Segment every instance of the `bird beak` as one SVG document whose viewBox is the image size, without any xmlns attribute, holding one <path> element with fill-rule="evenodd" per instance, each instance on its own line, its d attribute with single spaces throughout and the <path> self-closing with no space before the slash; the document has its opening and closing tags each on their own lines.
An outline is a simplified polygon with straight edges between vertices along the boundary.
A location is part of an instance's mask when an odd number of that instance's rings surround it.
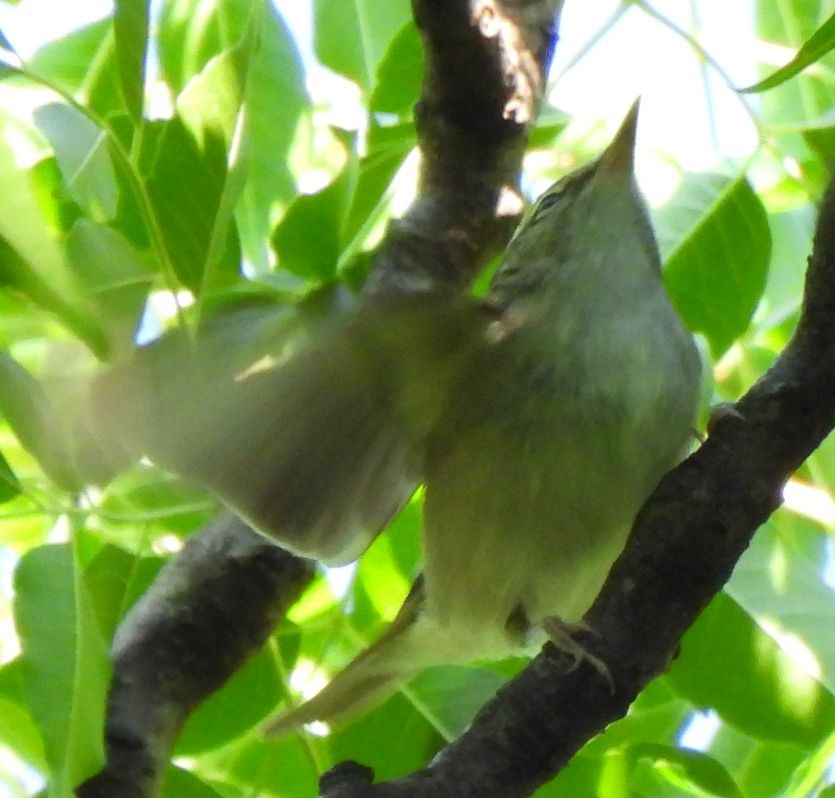
<svg viewBox="0 0 835 798">
<path fill-rule="evenodd" d="M 634 154 L 640 102 L 640 97 L 632 105 L 613 140 L 599 158 L 596 174 L 614 177 L 633 175 L 634 165 Z"/>
</svg>

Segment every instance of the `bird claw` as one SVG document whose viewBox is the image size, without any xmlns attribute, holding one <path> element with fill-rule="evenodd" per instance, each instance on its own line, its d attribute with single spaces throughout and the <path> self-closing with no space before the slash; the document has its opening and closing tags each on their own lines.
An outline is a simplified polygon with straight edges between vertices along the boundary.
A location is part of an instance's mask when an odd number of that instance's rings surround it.
<svg viewBox="0 0 835 798">
<path fill-rule="evenodd" d="M 584 660 L 593 667 L 607 683 L 612 694 L 616 691 L 613 677 L 603 660 L 592 654 L 573 637 L 580 633 L 599 637 L 599 633 L 584 621 L 568 622 L 554 616 L 545 619 L 542 623 L 542 627 L 555 647 L 573 660 L 567 672 L 574 672 Z"/>
</svg>

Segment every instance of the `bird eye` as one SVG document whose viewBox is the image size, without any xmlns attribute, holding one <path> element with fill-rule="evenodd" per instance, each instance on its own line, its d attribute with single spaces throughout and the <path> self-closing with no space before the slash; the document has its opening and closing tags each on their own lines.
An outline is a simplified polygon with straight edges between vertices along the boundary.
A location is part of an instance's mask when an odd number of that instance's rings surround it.
<svg viewBox="0 0 835 798">
<path fill-rule="evenodd" d="M 539 206 L 539 210 L 545 210 L 554 206 L 559 199 L 562 192 L 555 190 L 543 197 L 540 201 Z"/>
<path fill-rule="evenodd" d="M 561 188 L 552 190 L 541 198 L 536 209 L 535 218 L 539 217 L 557 204 L 561 198 L 564 191 Z"/>
</svg>

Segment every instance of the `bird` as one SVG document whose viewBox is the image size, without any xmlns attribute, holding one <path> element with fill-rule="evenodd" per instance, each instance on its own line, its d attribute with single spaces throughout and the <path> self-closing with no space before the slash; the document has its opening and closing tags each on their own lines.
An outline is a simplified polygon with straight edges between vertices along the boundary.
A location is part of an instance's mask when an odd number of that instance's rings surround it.
<svg viewBox="0 0 835 798">
<path fill-rule="evenodd" d="M 661 477 L 684 456 L 696 418 L 702 367 L 693 339 L 678 316 L 664 288 L 660 258 L 645 203 L 635 182 L 634 154 L 639 105 L 636 100 L 610 145 L 599 157 L 562 178 L 544 192 L 524 216 L 480 306 L 485 310 L 444 388 L 446 393 L 429 429 L 424 452 L 423 571 L 391 625 L 316 696 L 266 723 L 266 734 L 278 736 L 313 720 L 337 721 L 363 710 L 425 667 L 506 657 L 549 639 L 576 659 L 587 659 L 608 678 L 607 667 L 583 650 L 572 638 L 625 544 L 635 514 Z"/>
<path fill-rule="evenodd" d="M 443 284 L 372 293 L 350 310 L 291 344 L 256 312 L 255 323 L 210 325 L 195 338 L 171 333 L 98 376 L 91 392 L 93 425 L 121 463 L 143 455 L 207 488 L 257 530 L 296 554 L 335 566 L 356 560 L 423 483 L 422 570 L 392 623 L 314 697 L 267 720 L 263 733 L 276 737 L 316 720 L 338 723 L 360 714 L 428 666 L 496 659 L 531 650 L 547 640 L 606 675 L 608 669 L 574 642 L 574 633 L 625 545 L 633 518 L 660 478 L 685 455 L 698 408 L 702 367 L 697 349 L 664 288 L 660 257 L 647 210 L 635 178 L 634 157 L 639 105 L 636 100 L 610 144 L 595 158 L 555 182 L 527 209 L 483 298 Z M 243 331 L 255 332 L 245 347 L 237 345 Z"/>
</svg>

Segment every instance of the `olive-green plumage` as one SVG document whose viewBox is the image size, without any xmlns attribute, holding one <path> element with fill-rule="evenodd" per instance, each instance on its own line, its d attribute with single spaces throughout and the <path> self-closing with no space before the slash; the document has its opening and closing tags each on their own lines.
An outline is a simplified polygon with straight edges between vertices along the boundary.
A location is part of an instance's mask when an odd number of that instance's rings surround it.
<svg viewBox="0 0 835 798">
<path fill-rule="evenodd" d="M 211 373 L 210 390 L 192 385 L 181 392 L 212 397 L 221 425 L 170 410 L 184 396 L 160 393 L 130 431 L 131 446 L 204 483 L 263 532 L 300 554 L 338 563 L 359 555 L 421 481 L 425 484 L 423 573 L 391 627 L 313 699 L 275 719 L 266 730 L 278 734 L 307 721 L 338 719 L 366 707 L 425 666 L 505 656 L 541 640 L 549 618 L 580 621 L 624 545 L 634 515 L 657 481 L 684 454 L 696 411 L 701 366 L 692 340 L 674 311 L 662 284 L 659 258 L 648 216 L 632 172 L 637 103 L 604 154 L 548 188 L 525 216 L 483 301 L 444 289 L 373 298 L 287 359 L 277 358 L 274 367 Z M 104 378 L 102 394 L 122 396 L 122 408 L 153 381 L 146 373 L 137 385 L 136 366 Z M 172 430 L 180 424 L 187 426 L 187 446 Z"/>
<path fill-rule="evenodd" d="M 460 367 L 430 438 L 425 464 L 424 576 L 396 624 L 307 704 L 276 719 L 270 730 L 277 733 L 307 720 L 340 717 L 427 665 L 505 656 L 541 638 L 542 623 L 552 616 L 569 623 L 581 620 L 623 547 L 636 511 L 660 478 L 684 453 L 696 411 L 701 366 L 692 339 L 675 313 L 664 290 L 656 244 L 632 171 L 637 104 L 608 149 L 596 160 L 562 179 L 541 196 L 520 225 L 485 300 L 495 313 Z"/>
</svg>

